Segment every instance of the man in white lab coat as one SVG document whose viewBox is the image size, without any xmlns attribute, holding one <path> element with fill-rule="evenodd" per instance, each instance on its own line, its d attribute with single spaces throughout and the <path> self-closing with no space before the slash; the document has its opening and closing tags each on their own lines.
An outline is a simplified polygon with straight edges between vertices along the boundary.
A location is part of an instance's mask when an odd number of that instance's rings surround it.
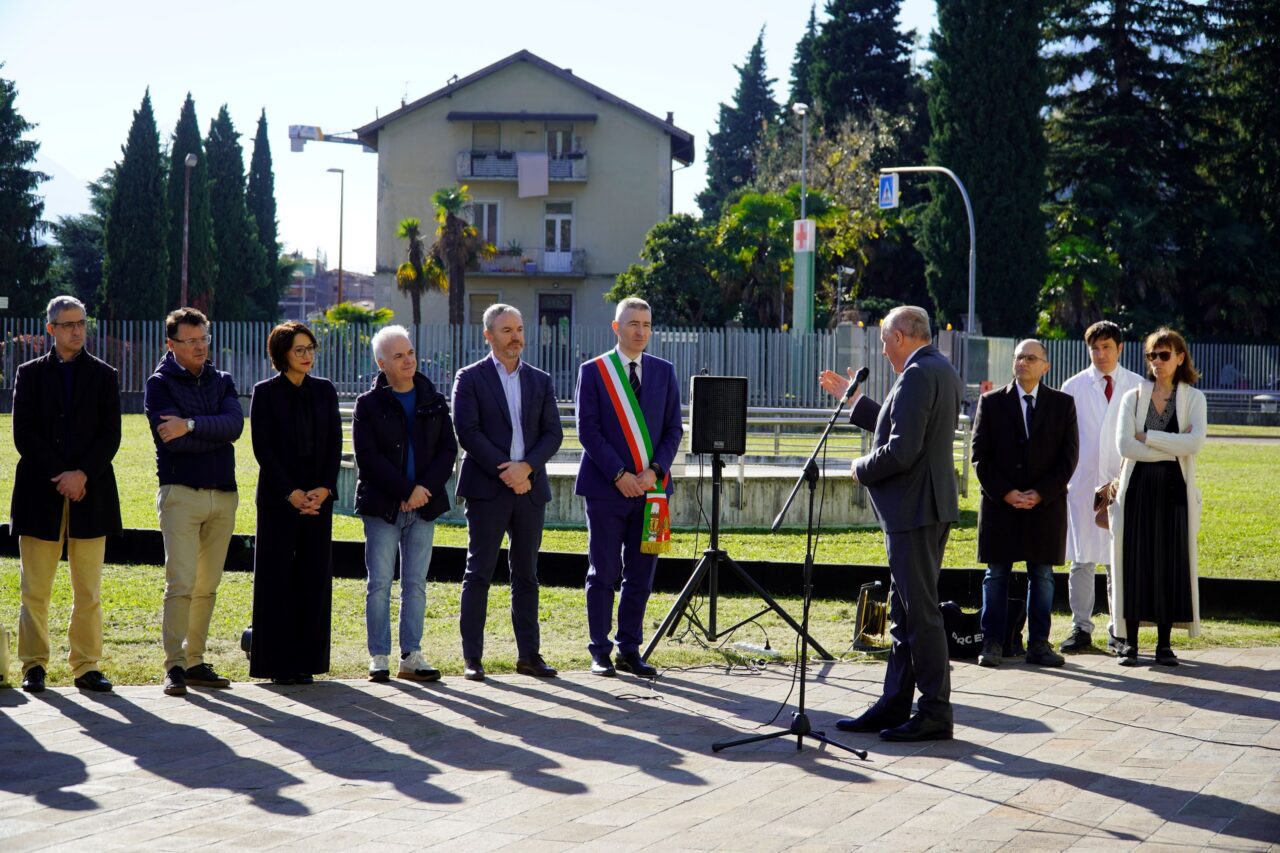
<svg viewBox="0 0 1280 853">
<path fill-rule="evenodd" d="M 1092 645 L 1096 566 L 1110 561 L 1111 533 L 1095 525 L 1093 501 L 1097 487 L 1120 475 L 1121 460 L 1114 438 L 1117 409 L 1125 392 L 1138 386 L 1143 381 L 1139 375 L 1118 365 L 1123 342 L 1120 327 L 1109 321 L 1100 321 L 1090 326 L 1084 334 L 1092 365 L 1067 380 L 1060 389 L 1075 399 L 1079 437 L 1078 464 L 1069 483 L 1066 557 L 1071 563 L 1069 579 L 1069 598 L 1073 620 L 1072 632 L 1059 648 L 1063 653 L 1086 652 Z M 1114 651 L 1114 623 L 1108 623 L 1108 650 Z M 1108 565 L 1108 596 L 1110 600 L 1110 573 Z"/>
</svg>

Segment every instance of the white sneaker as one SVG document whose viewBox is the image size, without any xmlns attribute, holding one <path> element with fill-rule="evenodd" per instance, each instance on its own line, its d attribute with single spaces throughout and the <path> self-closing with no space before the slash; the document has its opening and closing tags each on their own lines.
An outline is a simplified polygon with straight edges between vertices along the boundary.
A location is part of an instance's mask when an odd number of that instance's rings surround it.
<svg viewBox="0 0 1280 853">
<path fill-rule="evenodd" d="M 425 682 L 439 680 L 440 672 L 429 664 L 424 658 L 420 651 L 413 651 L 402 656 L 397 677 L 404 679 Z"/>
<path fill-rule="evenodd" d="M 385 655 L 378 655 L 370 657 L 369 670 L 369 680 L 375 682 L 386 682 L 390 679 L 389 657 Z"/>
</svg>

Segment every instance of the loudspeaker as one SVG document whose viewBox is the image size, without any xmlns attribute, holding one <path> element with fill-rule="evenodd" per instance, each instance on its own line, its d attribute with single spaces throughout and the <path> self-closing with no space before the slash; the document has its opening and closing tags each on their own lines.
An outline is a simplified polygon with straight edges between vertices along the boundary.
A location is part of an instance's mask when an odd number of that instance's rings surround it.
<svg viewBox="0 0 1280 853">
<path fill-rule="evenodd" d="M 698 375 L 691 378 L 691 452 L 696 454 L 713 453 L 729 455 L 743 455 L 746 449 L 747 405 L 747 378 Z"/>
</svg>

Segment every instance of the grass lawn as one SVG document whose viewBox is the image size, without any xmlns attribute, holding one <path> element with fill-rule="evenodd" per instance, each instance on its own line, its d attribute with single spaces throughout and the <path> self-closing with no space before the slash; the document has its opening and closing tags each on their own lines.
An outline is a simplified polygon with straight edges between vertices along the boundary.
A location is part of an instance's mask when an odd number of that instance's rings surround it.
<svg viewBox="0 0 1280 853">
<path fill-rule="evenodd" d="M 119 684 L 159 684 L 162 677 L 160 622 L 164 577 L 163 568 L 151 566 L 107 566 L 104 571 L 102 594 L 104 617 L 104 671 Z M 587 669 L 584 591 L 580 588 L 543 587 L 541 597 L 542 650 L 549 663 L 563 669 Z M 238 646 L 239 633 L 251 621 L 252 575 L 238 572 L 224 574 L 210 632 L 209 661 L 234 680 L 247 679 L 248 663 Z M 365 676 L 367 664 L 362 580 L 334 580 L 331 677 L 356 678 Z M 459 675 L 462 665 L 458 628 L 460 584 L 429 583 L 423 650 L 428 659 L 447 674 Z M 1190 641 L 1184 632 L 1173 632 L 1175 648 L 1280 645 L 1280 630 L 1272 623 L 1209 621 L 1200 637 Z M 811 610 L 811 633 L 833 655 L 857 660 L 866 657 L 850 651 L 854 603 L 819 599 Z M 485 662 L 490 673 L 513 672 L 516 653 L 509 618 L 509 587 L 496 585 L 491 589 Z M 50 616 L 53 651 L 49 674 L 52 685 L 68 686 L 66 633 L 71 603 L 69 575 L 64 569 L 57 576 Z M 742 661 L 734 651 L 707 648 L 687 636 L 683 641 L 664 640 L 653 655 L 654 665 L 665 667 Z M 795 635 L 771 612 L 754 625 L 745 626 L 726 642 L 743 641 L 762 645 L 765 639 L 788 660 L 795 660 Z M 16 629 L 19 604 L 18 560 L 0 558 L 0 625 Z M 759 610 L 756 598 L 720 598 L 721 624 L 729 625 Z M 645 632 L 650 636 L 674 601 L 674 594 L 654 594 L 648 608 Z M 1061 641 L 1071 625 L 1068 615 L 1055 614 L 1052 640 Z M 802 610 L 798 599 L 782 598 L 781 605 L 798 620 Z M 18 681 L 16 639 L 11 645 L 11 681 Z M 1150 649 L 1156 637 L 1144 630 L 1140 643 Z M 397 616 L 398 584 L 393 590 L 393 621 Z"/>
<path fill-rule="evenodd" d="M 1280 537 L 1275 536 L 1274 508 L 1280 505 L 1280 444 L 1209 442 L 1199 456 L 1198 475 L 1205 502 L 1200 539 L 1200 574 L 1207 577 L 1280 579 Z M 124 417 L 124 441 L 115 463 L 125 527 L 156 529 L 154 449 L 142 415 Z M 722 546 L 737 559 L 802 562 L 805 548 L 804 534 L 795 532 L 737 531 L 722 535 Z M 816 561 L 830 563 L 884 564 L 883 542 L 878 529 L 830 529 L 822 532 Z M 952 531 L 943 563 L 945 567 L 975 567 L 977 500 L 976 479 L 971 478 L 970 496 L 961 499 L 962 522 Z M 237 532 L 254 533 L 256 518 L 253 496 L 258 471 L 247 430 L 235 447 L 241 498 L 236 527 Z M 582 553 L 587 549 L 584 529 L 549 529 L 544 536 L 543 550 Z M 675 553 L 697 557 L 706 544 L 705 529 L 696 543 L 693 530 L 676 531 Z M 363 540 L 363 529 L 358 517 L 336 516 L 334 522 L 335 539 Z M 466 546 L 465 526 L 442 524 L 437 526 L 436 545 Z M 0 476 L 12 471 L 17 457 L 11 441 L 0 442 Z M 0 416 L 0 432 L 11 433 L 10 415 Z M 8 518 L 8 502 L 0 506 L 0 518 Z"/>
</svg>

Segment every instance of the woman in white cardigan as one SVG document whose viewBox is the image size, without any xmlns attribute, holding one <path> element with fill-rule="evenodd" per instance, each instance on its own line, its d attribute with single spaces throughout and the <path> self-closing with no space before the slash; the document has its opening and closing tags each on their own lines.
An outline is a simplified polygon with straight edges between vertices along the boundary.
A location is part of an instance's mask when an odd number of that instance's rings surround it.
<svg viewBox="0 0 1280 853">
<path fill-rule="evenodd" d="M 1206 438 L 1207 412 L 1205 396 L 1192 385 L 1199 378 L 1182 335 L 1163 327 L 1147 337 L 1144 348 L 1148 365 L 1147 382 L 1125 394 L 1118 411 L 1116 442 L 1124 461 L 1117 496 L 1108 513 L 1112 529 L 1113 613 L 1118 629 L 1125 631 L 1125 641 L 1118 654 L 1120 665 L 1137 665 L 1138 628 L 1142 624 L 1156 624 L 1158 635 L 1155 659 L 1158 664 L 1173 666 L 1179 663 L 1169 644 L 1172 627 L 1187 628 L 1191 637 L 1199 634 L 1199 621 L 1196 543 L 1201 513 L 1201 496 L 1195 480 L 1195 460 Z"/>
</svg>

